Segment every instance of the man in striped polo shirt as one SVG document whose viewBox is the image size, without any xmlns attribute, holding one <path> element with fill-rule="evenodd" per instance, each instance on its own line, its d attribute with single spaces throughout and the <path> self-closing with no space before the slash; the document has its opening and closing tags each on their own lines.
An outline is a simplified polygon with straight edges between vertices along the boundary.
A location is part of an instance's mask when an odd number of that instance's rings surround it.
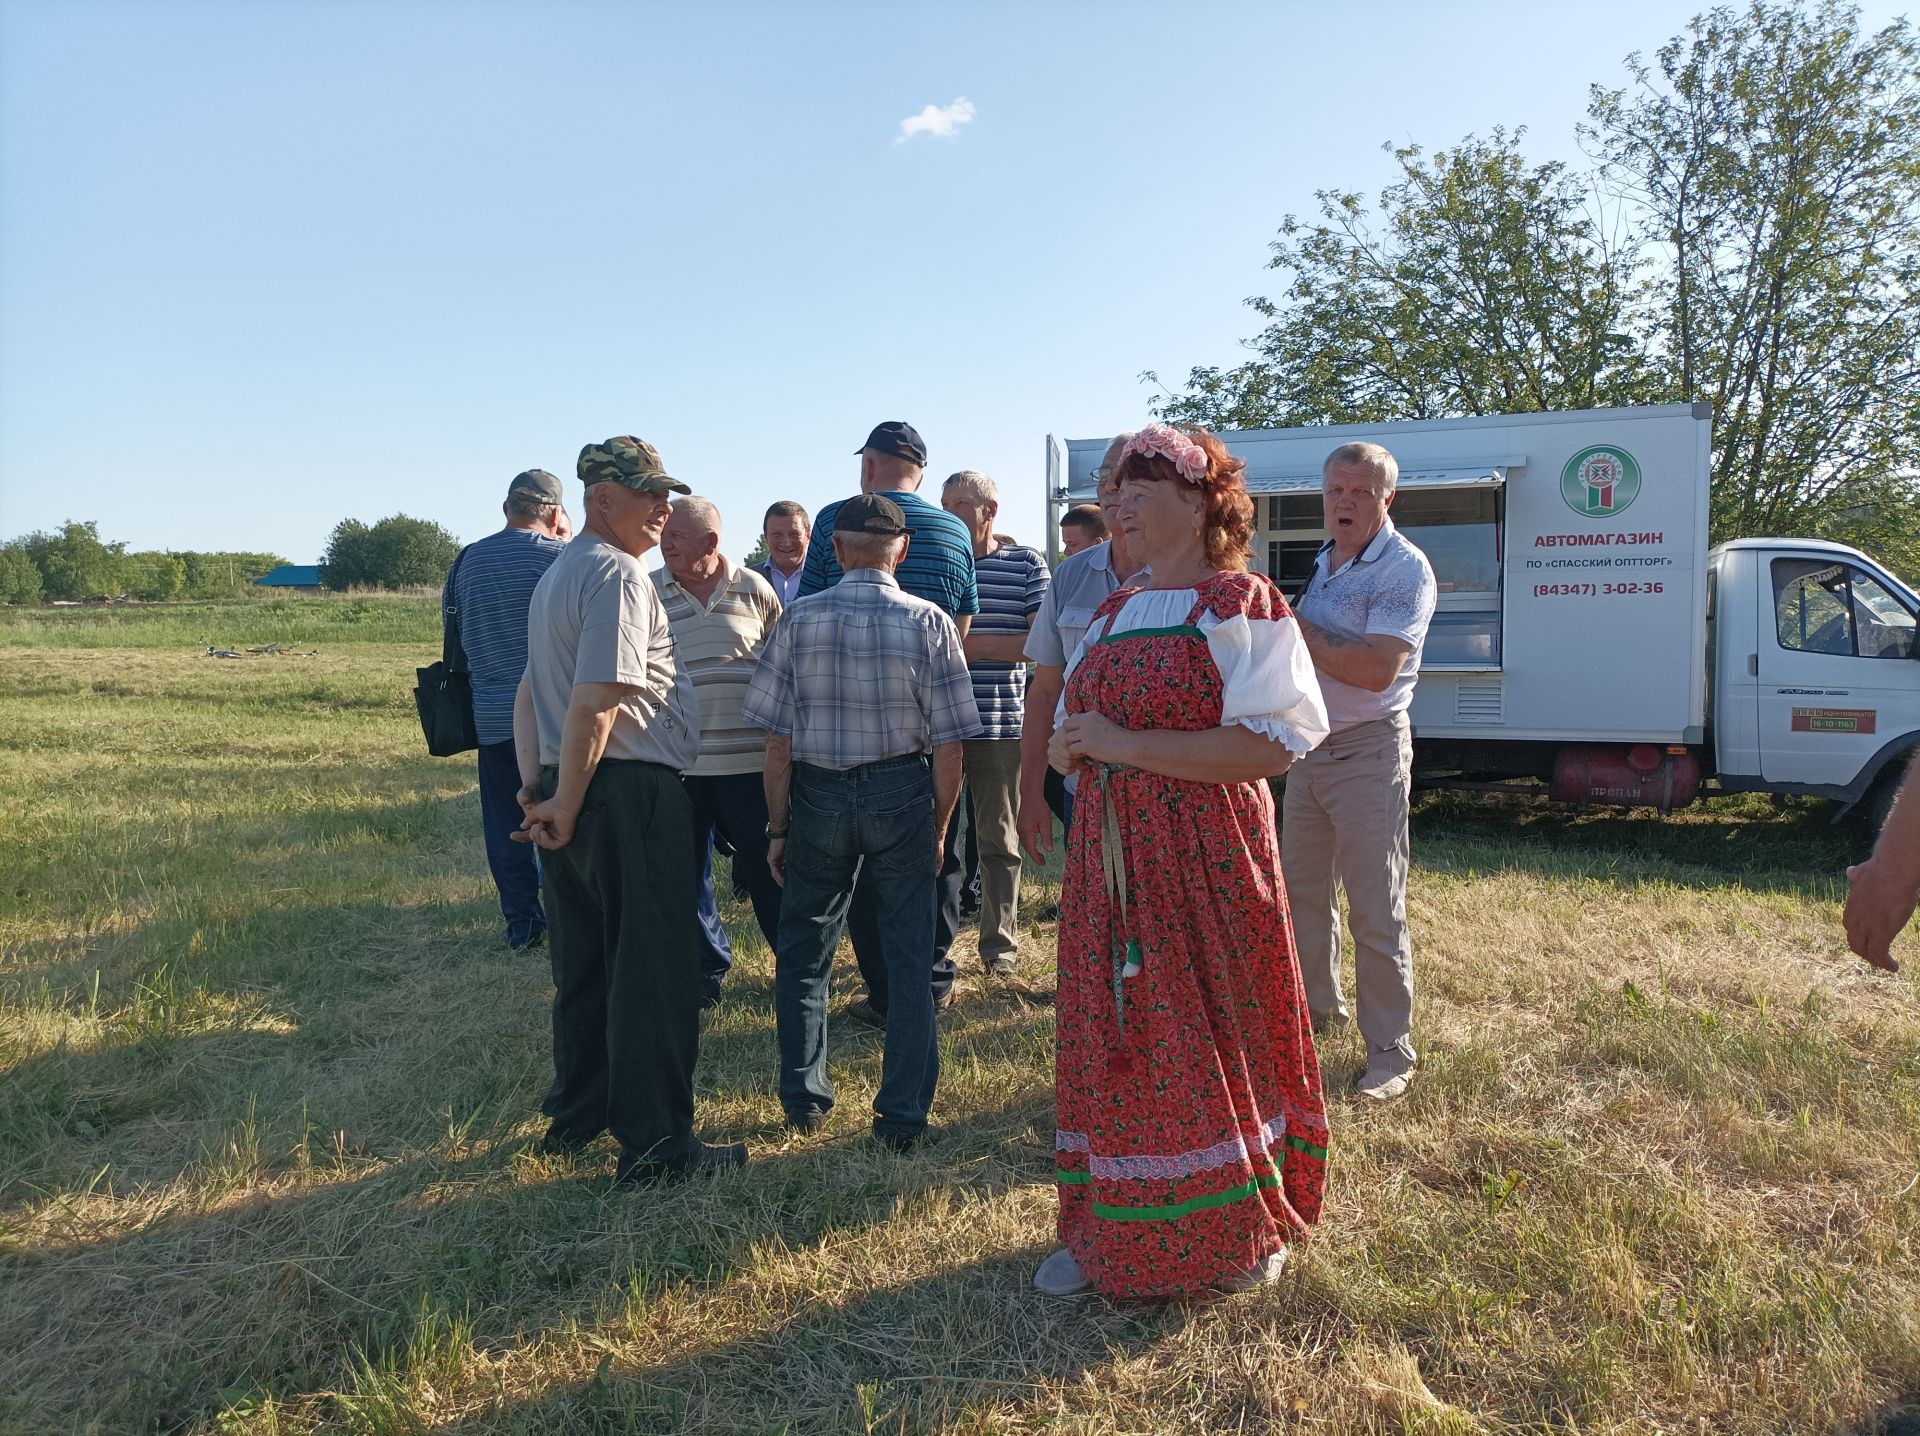
<svg viewBox="0 0 1920 1436">
<path fill-rule="evenodd" d="M 734 955 L 718 914 L 712 878 L 712 848 L 716 831 L 732 847 L 734 880 L 747 890 L 770 951 L 777 940 L 781 891 L 767 866 L 767 812 L 763 784 L 766 734 L 742 719 L 741 707 L 758 662 L 782 608 L 772 588 L 759 574 L 736 565 L 720 552 L 722 521 L 718 508 L 704 497 L 682 497 L 676 501 L 660 540 L 664 567 L 650 574 L 662 597 L 679 667 L 690 675 L 698 704 L 700 725 L 699 758 L 681 777 L 692 807 L 694 844 L 700 860 L 699 916 L 705 940 L 701 958 L 703 1007 L 716 1004 Z"/>
<path fill-rule="evenodd" d="M 930 602 L 949 615 L 963 640 L 979 606 L 970 535 L 960 521 L 918 495 L 928 455 L 924 442 L 914 426 L 897 420 L 876 425 L 859 451 L 861 494 L 886 496 L 902 510 L 910 542 L 893 575 L 902 591 Z M 869 884 L 857 882 L 846 926 L 869 997 L 850 1006 L 849 1014 L 870 1025 L 884 1026 L 888 999 L 888 974 L 883 958 L 879 921 Z M 954 969 L 948 954 L 960 921 L 962 873 L 957 843 L 950 826 L 948 857 L 938 878 L 933 953 L 932 989 L 937 1008 L 951 1004 Z M 830 504 L 819 513 L 811 538 L 799 595 L 804 597 L 835 586 L 844 574 L 832 541 L 839 504 Z"/>
<path fill-rule="evenodd" d="M 1017 966 L 1017 917 L 1021 862 L 1017 825 L 1025 667 L 1024 650 L 1030 627 L 1048 591 L 1050 574 L 1043 557 L 1034 549 L 1005 540 L 992 531 L 998 511 L 997 487 L 989 476 L 971 469 L 953 473 L 943 485 L 942 506 L 965 524 L 971 536 L 980 610 L 963 643 L 983 732 L 963 745 L 965 774 L 980 860 L 981 882 L 979 949 L 988 973 L 1010 976 Z"/>
<path fill-rule="evenodd" d="M 516 690 L 528 663 L 528 610 L 538 581 L 563 550 L 568 533 L 561 480 L 543 470 L 531 469 L 513 477 L 503 508 L 507 526 L 466 548 L 443 588 L 443 619 L 455 614 L 469 665 L 478 748 L 479 789 L 487 860 L 498 893 L 510 948 L 524 951 L 545 938 L 547 922 L 540 898 L 540 880 L 534 847 L 511 840 L 523 816 L 517 800 L 520 778 L 513 738 L 513 713 Z"/>
</svg>

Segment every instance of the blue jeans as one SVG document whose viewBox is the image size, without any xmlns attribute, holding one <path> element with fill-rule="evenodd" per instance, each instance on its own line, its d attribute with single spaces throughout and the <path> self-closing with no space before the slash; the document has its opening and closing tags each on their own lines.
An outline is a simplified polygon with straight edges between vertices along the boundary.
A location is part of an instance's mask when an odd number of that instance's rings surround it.
<svg viewBox="0 0 1920 1436">
<path fill-rule="evenodd" d="M 487 861 L 498 892 L 510 945 L 518 949 L 546 933 L 547 921 L 540 897 L 540 874 L 535 846 L 512 841 L 511 834 L 519 828 L 523 816 L 516 797 L 521 784 L 513 740 L 478 746 L 478 774 Z"/>
<path fill-rule="evenodd" d="M 776 959 L 775 1004 L 780 1067 L 779 1097 L 789 1117 L 802 1118 L 832 1108 L 835 1091 L 826 1070 L 826 1006 L 833 962 L 857 875 L 871 895 L 892 992 L 887 1011 L 881 1082 L 874 1103 L 876 1134 L 910 1137 L 924 1131 L 937 1081 L 939 1061 L 932 992 L 928 979 L 934 923 L 935 854 L 932 779 L 927 759 L 914 755 L 837 772 L 797 762 L 793 765 L 790 829 Z"/>
</svg>

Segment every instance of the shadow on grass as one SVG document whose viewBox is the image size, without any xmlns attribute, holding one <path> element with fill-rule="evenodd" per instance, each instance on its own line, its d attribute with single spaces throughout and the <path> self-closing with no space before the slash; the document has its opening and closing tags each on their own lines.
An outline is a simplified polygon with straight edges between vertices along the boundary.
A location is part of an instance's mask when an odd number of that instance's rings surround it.
<svg viewBox="0 0 1920 1436">
<path fill-rule="evenodd" d="M 1847 1428 L 1850 1436 L 1920 1436 L 1920 1387 L 1898 1397 L 1890 1404 L 1874 1413 L 1858 1426 Z"/>
<path fill-rule="evenodd" d="M 1844 890 L 1844 867 L 1867 856 L 1872 840 L 1849 827 L 1832 825 L 1829 805 L 1800 799 L 1777 809 L 1762 799 L 1719 800 L 1662 818 L 1651 809 L 1580 809 L 1541 800 L 1431 792 L 1416 797 L 1411 827 L 1414 860 L 1421 869 L 1455 875 L 1513 869 L 1551 877 L 1602 880 L 1630 887 L 1653 882 L 1704 890 L 1728 886 L 1828 900 Z"/>
<path fill-rule="evenodd" d="M 381 1400 L 394 1383 L 435 1379 L 441 1361 L 529 1348 L 550 1334 L 608 1323 L 645 1324 L 656 1302 L 696 1300 L 776 1253 L 877 1227 L 932 1190 L 955 1190 L 954 1162 L 993 1163 L 992 1148 L 951 1135 L 938 1154 L 898 1158 L 853 1134 L 758 1151 L 748 1169 L 713 1180 L 640 1192 L 613 1187 L 610 1142 L 576 1159 L 540 1159 L 514 1138 L 444 1158 L 421 1152 L 383 1163 L 347 1157 L 303 1171 L 304 1189 L 287 1195 L 236 1186 L 233 1201 L 212 1190 L 141 1215 L 135 1229 L 29 1248 L 1 1246 L 0 1425 L 10 1429 L 178 1429 L 196 1425 L 239 1403 L 318 1401 L 326 1418 L 340 1420 L 324 1392 Z M 998 1163 L 998 1188 L 1043 1181 L 1042 1162 Z"/>
<path fill-rule="evenodd" d="M 604 1362 L 590 1377 L 554 1384 L 433 1429 L 458 1436 L 498 1430 L 534 1432 L 910 1432 L 996 1428 L 996 1419 L 1032 1409 L 1043 1381 L 1069 1386 L 1088 1372 L 1140 1356 L 1191 1320 L 1191 1308 L 1171 1303 L 1118 1308 L 1097 1300 L 1052 1301 L 1031 1291 L 1032 1272 L 1048 1248 L 1038 1245 L 963 1264 L 845 1301 L 802 1302 L 797 1313 L 680 1358 L 630 1370 Z"/>
</svg>

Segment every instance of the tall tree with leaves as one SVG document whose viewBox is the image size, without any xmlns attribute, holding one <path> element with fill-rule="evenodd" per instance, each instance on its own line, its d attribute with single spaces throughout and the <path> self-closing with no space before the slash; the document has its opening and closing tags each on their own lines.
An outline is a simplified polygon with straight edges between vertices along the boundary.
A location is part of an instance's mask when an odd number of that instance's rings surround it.
<svg viewBox="0 0 1920 1436">
<path fill-rule="evenodd" d="M 1716 410 L 1713 519 L 1715 537 L 1798 532 L 1915 543 L 1913 476 L 1920 437 L 1920 49 L 1904 19 L 1872 35 L 1861 30 L 1856 9 L 1827 0 L 1809 7 L 1760 1 L 1742 10 L 1714 8 L 1646 60 L 1629 56 L 1630 87 L 1593 91 L 1587 137 L 1603 159 L 1604 172 L 1641 211 L 1643 240 L 1658 257 L 1659 355 L 1675 397 L 1712 400 Z"/>
<path fill-rule="evenodd" d="M 1381 192 L 1377 213 L 1356 193 L 1320 191 L 1318 222 L 1286 217 L 1268 266 L 1289 276 L 1282 298 L 1247 301 L 1271 323 L 1249 346 L 1257 356 L 1234 369 L 1195 368 L 1185 391 L 1158 406 L 1163 416 L 1233 428 L 1397 420 L 1599 406 L 1648 400 L 1658 379 L 1645 365 L 1643 337 L 1636 333 L 1636 300 L 1643 291 L 1634 250 L 1601 219 L 1591 188 L 1555 163 L 1529 166 L 1518 148 L 1523 131 L 1498 130 L 1429 156 L 1417 147 L 1390 148 L 1401 176 Z"/>
<path fill-rule="evenodd" d="M 461 548 L 456 538 L 440 525 L 401 514 L 385 518 L 370 526 L 356 520 L 343 520 L 332 533 L 320 564 L 323 583 L 329 588 L 438 586 L 443 582 Z"/>
</svg>

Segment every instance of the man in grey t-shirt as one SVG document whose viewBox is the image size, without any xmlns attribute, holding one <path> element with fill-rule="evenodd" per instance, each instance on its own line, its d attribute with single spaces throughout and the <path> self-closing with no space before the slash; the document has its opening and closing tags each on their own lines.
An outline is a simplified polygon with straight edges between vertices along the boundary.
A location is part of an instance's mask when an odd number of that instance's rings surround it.
<svg viewBox="0 0 1920 1436">
<path fill-rule="evenodd" d="M 1406 915 L 1411 749 L 1407 712 L 1438 591 L 1427 558 L 1397 531 L 1387 516 L 1397 486 L 1398 466 L 1390 452 L 1375 443 L 1351 443 L 1334 450 L 1323 467 L 1322 486 L 1329 539 L 1295 608 L 1324 696 L 1332 731 L 1328 739 L 1295 763 L 1288 775 L 1283 808 L 1282 864 L 1306 995 L 1316 1029 L 1344 1021 L 1336 884 L 1345 888 L 1354 943 L 1358 1024 L 1368 1044 L 1369 1066 L 1356 1085 L 1357 1094 L 1384 1102 L 1402 1095 L 1414 1076 L 1416 1053 L 1411 1040 L 1412 966 Z"/>
<path fill-rule="evenodd" d="M 628 435 L 583 448 L 577 470 L 587 492 L 583 530 L 540 579 L 529 612 L 529 661 L 516 698 L 515 737 L 521 772 L 522 834 L 550 854 L 543 866 L 554 984 L 553 1025 L 555 1080 L 542 1107 L 551 1123 L 541 1148 L 550 1153 L 577 1151 L 608 1130 L 622 1145 L 616 1181 L 641 1185 L 741 1165 L 745 1146 L 707 1146 L 693 1134 L 693 1073 L 697 1058 L 700 987 L 696 881 L 700 863 L 680 773 L 698 757 L 697 709 L 688 675 L 677 666 L 665 611 L 640 557 L 658 545 L 673 493 L 690 489 L 666 474 L 657 450 Z"/>
</svg>

